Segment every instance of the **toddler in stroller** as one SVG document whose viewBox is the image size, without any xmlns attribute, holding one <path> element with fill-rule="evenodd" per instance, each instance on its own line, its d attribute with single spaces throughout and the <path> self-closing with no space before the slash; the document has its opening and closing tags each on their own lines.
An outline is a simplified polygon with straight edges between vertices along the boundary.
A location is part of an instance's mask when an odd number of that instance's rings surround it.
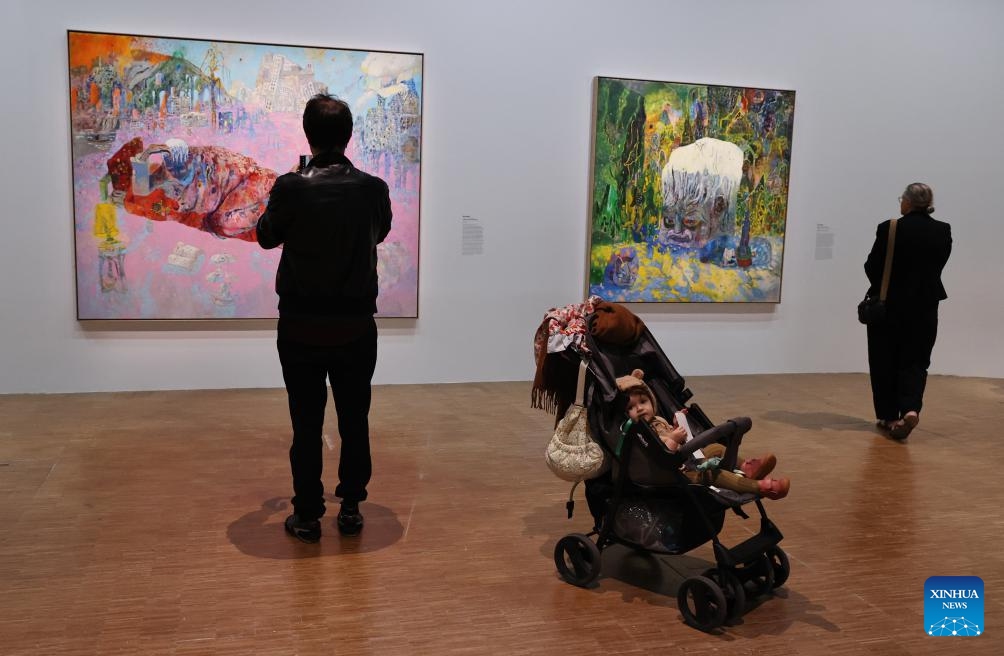
<svg viewBox="0 0 1004 656">
<path fill-rule="evenodd" d="M 587 328 L 582 351 L 589 353 L 585 398 L 592 435 L 607 451 L 612 466 L 606 474 L 586 482 L 586 497 L 595 526 L 588 534 L 572 533 L 559 540 L 554 551 L 555 564 L 564 581 L 583 587 L 591 585 L 600 575 L 601 551 L 614 543 L 653 553 L 678 555 L 711 541 L 716 563 L 699 576 L 690 576 L 680 584 L 676 598 L 685 623 L 707 632 L 740 618 L 746 609 L 746 596 L 765 594 L 782 585 L 789 575 L 789 561 L 779 545 L 783 535 L 767 517 L 761 500 L 764 490 L 742 492 L 693 483 L 681 468 L 700 448 L 721 454 L 723 469 L 731 470 L 737 461 L 739 442 L 752 425 L 750 418 L 740 417 L 714 426 L 696 403 L 686 404 L 693 395 L 647 329 L 642 327 L 636 340 L 618 345 L 598 342 Z M 671 413 L 685 410 L 695 437 L 670 451 L 648 421 L 625 422 L 629 398 L 618 386 L 618 373 L 638 369 L 650 372 L 646 385 L 654 405 Z M 742 506 L 755 503 L 760 515 L 760 532 L 730 548 L 718 540 L 727 510 L 749 519 Z M 593 317 L 586 316 L 587 327 Z M 765 468 L 764 462 L 752 466 Z"/>
<path fill-rule="evenodd" d="M 692 455 L 699 455 L 700 461 L 693 459 L 683 466 L 685 475 L 691 482 L 717 486 L 737 492 L 758 494 L 771 499 L 780 499 L 787 496 L 791 482 L 786 478 L 773 479 L 768 476 L 776 464 L 776 457 L 772 454 L 766 454 L 758 458 L 741 460 L 737 469 L 741 474 L 736 473 L 728 466 L 726 446 L 715 442 Z M 680 425 L 680 418 L 686 410 L 675 413 L 672 425 L 665 419 L 655 414 L 658 407 L 654 396 L 644 381 L 644 372 L 636 368 L 631 374 L 617 378 L 617 388 L 627 396 L 626 414 L 631 420 L 647 422 L 668 450 L 675 453 L 687 441 L 688 431 Z"/>
</svg>

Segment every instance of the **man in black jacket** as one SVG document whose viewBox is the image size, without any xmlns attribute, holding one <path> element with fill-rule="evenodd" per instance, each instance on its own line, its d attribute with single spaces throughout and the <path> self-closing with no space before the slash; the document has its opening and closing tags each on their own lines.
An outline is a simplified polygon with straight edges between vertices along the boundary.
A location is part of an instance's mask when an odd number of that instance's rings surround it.
<svg viewBox="0 0 1004 656">
<path fill-rule="evenodd" d="M 377 355 L 376 301 L 378 293 L 376 248 L 390 231 L 392 214 L 388 187 L 384 181 L 356 169 L 343 153 L 353 132 L 351 109 L 342 101 L 321 93 L 307 101 L 302 125 L 313 156 L 304 169 L 278 177 L 271 191 L 267 207 L 257 224 L 257 242 L 266 249 L 284 246 L 276 277 L 279 314 L 277 346 L 287 393 L 293 432 L 290 460 L 293 480 L 293 514 L 286 518 L 285 531 L 305 542 L 318 542 L 321 534 L 319 519 L 325 512 L 322 482 L 322 432 L 327 393 L 326 379 L 330 381 L 336 409 L 340 439 L 339 483 L 334 494 L 342 499 L 337 525 L 342 535 L 357 535 L 364 525 L 358 504 L 365 499 L 372 469 L 369 442 L 368 414 L 371 400 L 371 382 Z"/>
<path fill-rule="evenodd" d="M 902 217 L 897 221 L 891 271 L 886 297 L 887 319 L 879 324 L 869 324 L 867 329 L 869 365 L 874 405 L 879 426 L 898 439 L 905 439 L 918 423 L 930 360 L 937 334 L 939 301 L 948 298 L 940 276 L 951 252 L 952 242 L 950 224 L 932 219 L 933 193 L 926 184 L 911 183 L 900 198 Z M 869 295 L 879 296 L 886 256 L 890 224 L 888 220 L 879 224 L 874 244 L 865 264 L 865 270 L 870 283 Z"/>
</svg>

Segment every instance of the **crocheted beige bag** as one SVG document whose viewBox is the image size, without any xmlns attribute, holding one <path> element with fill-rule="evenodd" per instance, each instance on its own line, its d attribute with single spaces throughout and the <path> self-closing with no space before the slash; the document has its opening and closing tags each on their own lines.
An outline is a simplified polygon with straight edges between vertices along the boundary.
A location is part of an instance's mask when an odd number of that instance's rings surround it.
<svg viewBox="0 0 1004 656">
<path fill-rule="evenodd" d="M 592 437 L 589 427 L 587 410 L 583 404 L 586 364 L 580 363 L 575 400 L 557 426 L 545 452 L 545 462 L 552 472 L 561 479 L 575 483 L 596 477 L 605 472 L 609 465 L 605 451 Z"/>
</svg>

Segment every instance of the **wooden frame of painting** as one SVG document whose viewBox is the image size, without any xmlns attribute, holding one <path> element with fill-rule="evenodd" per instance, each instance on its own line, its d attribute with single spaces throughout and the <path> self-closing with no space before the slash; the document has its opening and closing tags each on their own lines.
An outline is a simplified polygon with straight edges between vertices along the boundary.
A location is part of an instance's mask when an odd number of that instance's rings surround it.
<svg viewBox="0 0 1004 656">
<path fill-rule="evenodd" d="M 278 316 L 274 280 L 281 249 L 264 251 L 255 242 L 255 227 L 276 176 L 292 169 L 309 149 L 301 128 L 304 102 L 317 93 L 330 93 L 346 101 L 354 113 L 354 132 L 346 153 L 356 166 L 384 179 L 389 185 L 394 218 L 391 233 L 378 250 L 380 291 L 377 317 L 417 317 L 421 171 L 423 54 L 357 50 L 69 30 L 67 35 L 74 218 L 77 318 L 81 320 L 252 319 Z"/>
<path fill-rule="evenodd" d="M 646 303 L 741 302 L 779 303 L 787 209 L 795 92 L 786 90 L 598 77 L 595 88 L 591 209 L 587 293 L 610 301 Z"/>
</svg>

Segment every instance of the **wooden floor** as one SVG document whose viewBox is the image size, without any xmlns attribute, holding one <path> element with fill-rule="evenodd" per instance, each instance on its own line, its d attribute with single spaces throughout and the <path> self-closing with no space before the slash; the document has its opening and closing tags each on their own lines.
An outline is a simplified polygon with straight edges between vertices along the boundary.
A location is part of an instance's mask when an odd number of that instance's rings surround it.
<svg viewBox="0 0 1004 656">
<path fill-rule="evenodd" d="M 361 538 L 339 539 L 332 510 L 323 520 L 324 537 L 319 545 L 300 544 L 284 534 L 281 522 L 289 511 L 288 420 L 283 390 L 259 390 L 0 396 L 0 654 L 19 654 L 788 654 L 999 654 L 1004 647 L 1004 516 L 1002 510 L 1004 380 L 931 377 L 921 425 L 903 445 L 881 437 L 872 427 L 868 382 L 864 375 L 781 375 L 690 378 L 696 399 L 714 420 L 749 414 L 755 423 L 745 443 L 751 450 L 770 449 L 779 455 L 778 473 L 793 478 L 791 497 L 766 504 L 771 517 L 783 532 L 792 567 L 789 584 L 748 612 L 742 622 L 710 635 L 686 627 L 677 609 L 675 591 L 683 576 L 704 570 L 714 558 L 706 545 L 684 556 L 655 558 L 612 547 L 603 553 L 604 574 L 592 589 L 578 589 L 559 580 L 552 559 L 553 544 L 564 534 L 590 528 L 583 502 L 573 520 L 564 518 L 568 487 L 549 473 L 541 459 L 553 419 L 529 406 L 529 383 L 399 386 L 376 387 L 371 421 L 376 469 Z M 923 584 L 931 575 L 976 575 L 985 580 L 985 635 L 977 638 L 934 638 L 923 633 Z M 730 514 L 721 538 L 734 545 L 758 527 Z M 326 484 L 333 490 L 337 451 L 327 453 Z M 337 441 L 331 406 L 326 431 Z"/>
</svg>

